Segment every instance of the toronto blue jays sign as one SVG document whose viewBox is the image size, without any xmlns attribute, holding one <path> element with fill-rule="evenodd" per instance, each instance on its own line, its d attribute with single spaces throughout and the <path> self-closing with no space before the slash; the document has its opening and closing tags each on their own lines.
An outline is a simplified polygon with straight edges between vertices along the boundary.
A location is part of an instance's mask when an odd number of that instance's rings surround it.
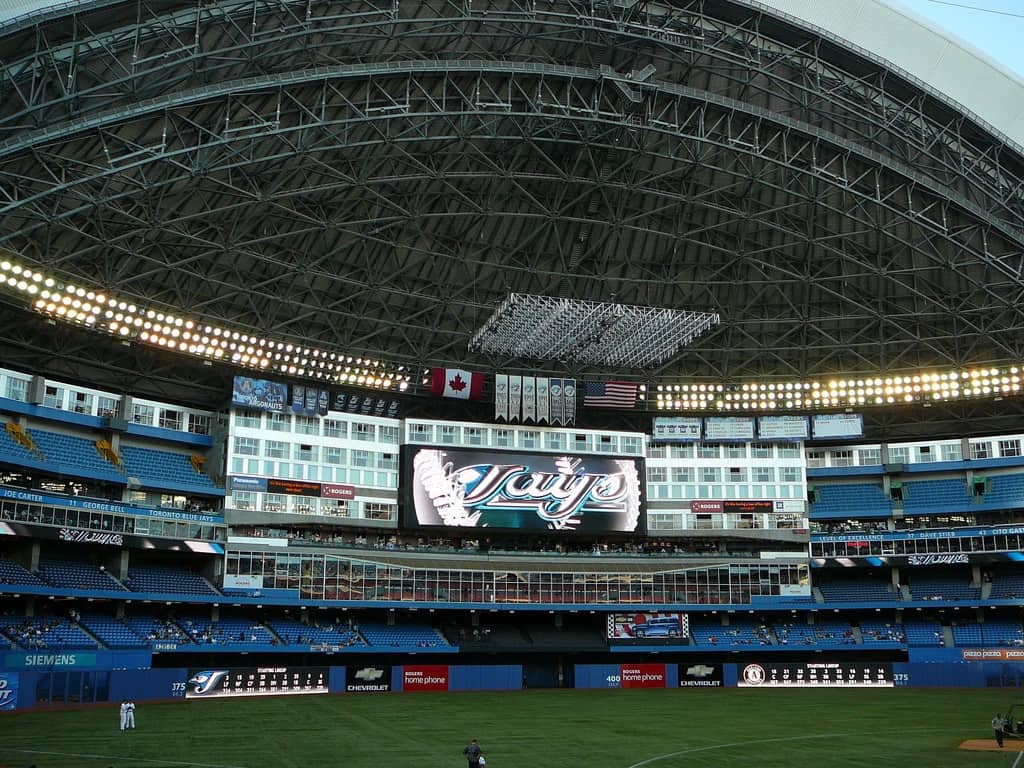
<svg viewBox="0 0 1024 768">
<path fill-rule="evenodd" d="M 405 476 L 410 490 L 406 505 L 408 525 L 487 528 L 511 530 L 546 530 L 556 532 L 639 532 L 641 524 L 641 469 L 639 459 L 556 454 L 499 453 L 468 450 L 415 447 L 407 450 Z"/>
</svg>

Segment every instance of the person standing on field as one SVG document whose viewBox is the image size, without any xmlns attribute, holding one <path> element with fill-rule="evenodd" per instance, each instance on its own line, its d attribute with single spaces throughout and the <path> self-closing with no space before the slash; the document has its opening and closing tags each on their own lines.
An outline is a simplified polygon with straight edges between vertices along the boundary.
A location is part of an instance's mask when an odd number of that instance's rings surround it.
<svg viewBox="0 0 1024 768">
<path fill-rule="evenodd" d="M 476 738 L 473 738 L 469 744 L 463 749 L 463 753 L 466 757 L 468 762 L 468 768 L 480 768 L 481 762 L 482 751 Z"/>
<path fill-rule="evenodd" d="M 122 700 L 119 711 L 120 715 L 120 729 L 123 733 L 126 730 L 127 723 L 128 700 Z"/>
<path fill-rule="evenodd" d="M 133 701 L 127 701 L 126 724 L 126 728 L 135 729 L 135 710 L 136 706 Z"/>
<path fill-rule="evenodd" d="M 994 731 L 996 743 L 1002 749 L 1004 740 L 1004 721 L 1000 713 L 998 713 L 992 720 L 992 727 Z"/>
</svg>

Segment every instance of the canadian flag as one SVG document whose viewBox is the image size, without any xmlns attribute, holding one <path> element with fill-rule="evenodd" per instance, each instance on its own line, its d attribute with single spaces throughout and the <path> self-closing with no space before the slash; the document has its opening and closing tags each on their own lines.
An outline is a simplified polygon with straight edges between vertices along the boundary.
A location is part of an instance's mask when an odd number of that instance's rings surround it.
<svg viewBox="0 0 1024 768">
<path fill-rule="evenodd" d="M 462 399 L 481 399 L 484 385 L 484 374 L 461 369 L 447 368 L 433 368 L 431 374 L 431 392 L 432 396 Z"/>
</svg>

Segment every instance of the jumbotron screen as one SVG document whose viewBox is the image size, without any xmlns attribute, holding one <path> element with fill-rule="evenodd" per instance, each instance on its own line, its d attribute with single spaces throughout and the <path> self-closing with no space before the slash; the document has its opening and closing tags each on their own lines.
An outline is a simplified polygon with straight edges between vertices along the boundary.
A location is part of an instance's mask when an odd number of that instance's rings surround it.
<svg viewBox="0 0 1024 768">
<path fill-rule="evenodd" d="M 266 695 L 288 695 L 328 693 L 328 667 L 259 667 L 255 668 L 212 669 L 190 671 L 185 690 L 186 698 L 240 697 Z"/>
<path fill-rule="evenodd" d="M 408 446 L 403 450 L 404 523 L 405 527 L 474 528 L 562 533 L 643 533 L 642 480 L 645 474 L 642 459 L 558 453 L 546 454 L 416 446 Z"/>
<path fill-rule="evenodd" d="M 674 612 L 664 613 L 635 612 L 610 614 L 607 619 L 607 638 L 617 644 L 634 642 L 661 641 L 668 643 L 683 643 L 689 636 L 689 622 L 687 614 Z"/>
</svg>

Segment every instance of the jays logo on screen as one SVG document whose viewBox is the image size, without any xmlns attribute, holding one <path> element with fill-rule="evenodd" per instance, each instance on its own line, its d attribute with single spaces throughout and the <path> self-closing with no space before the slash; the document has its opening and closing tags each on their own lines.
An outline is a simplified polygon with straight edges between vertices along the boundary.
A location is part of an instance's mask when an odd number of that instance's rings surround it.
<svg viewBox="0 0 1024 768">
<path fill-rule="evenodd" d="M 209 670 L 195 673 L 187 682 L 187 690 L 195 695 L 205 695 L 217 692 L 219 683 L 228 675 L 228 670 Z"/>
</svg>

